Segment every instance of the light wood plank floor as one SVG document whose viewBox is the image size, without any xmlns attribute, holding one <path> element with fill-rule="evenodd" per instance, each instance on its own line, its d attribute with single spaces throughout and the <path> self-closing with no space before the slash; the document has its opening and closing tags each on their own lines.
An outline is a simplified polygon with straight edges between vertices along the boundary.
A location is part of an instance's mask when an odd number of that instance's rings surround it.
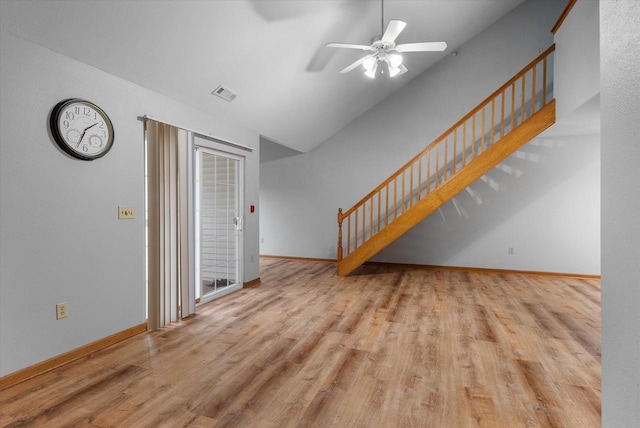
<svg viewBox="0 0 640 428">
<path fill-rule="evenodd" d="M 136 337 L 1 392 L 0 426 L 185 427 L 543 427 L 600 427 L 600 289 L 598 280 L 378 266 L 363 266 L 351 277 L 337 278 L 334 263 L 264 258 L 261 262 L 261 286 L 245 289 L 200 307 L 198 316 L 178 325 Z"/>
</svg>

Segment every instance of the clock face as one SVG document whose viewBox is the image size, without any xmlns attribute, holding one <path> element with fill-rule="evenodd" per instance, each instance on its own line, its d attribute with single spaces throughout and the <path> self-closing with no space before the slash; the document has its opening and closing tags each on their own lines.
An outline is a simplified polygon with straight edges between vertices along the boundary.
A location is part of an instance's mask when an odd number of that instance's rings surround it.
<svg viewBox="0 0 640 428">
<path fill-rule="evenodd" d="M 103 156 L 112 148 L 114 137 L 113 125 L 105 112 L 93 103 L 79 99 L 70 99 L 61 102 L 54 107 L 50 117 L 50 124 L 52 135 L 59 146 L 67 153 L 76 158 L 84 160 L 92 160 Z"/>
</svg>

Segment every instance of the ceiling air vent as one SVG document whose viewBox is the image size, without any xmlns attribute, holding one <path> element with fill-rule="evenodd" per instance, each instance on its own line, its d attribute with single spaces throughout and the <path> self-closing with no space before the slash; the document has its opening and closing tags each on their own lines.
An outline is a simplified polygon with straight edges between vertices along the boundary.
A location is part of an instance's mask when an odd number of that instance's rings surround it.
<svg viewBox="0 0 640 428">
<path fill-rule="evenodd" d="M 220 85 L 211 93 L 229 102 L 233 101 L 236 97 L 237 95 L 234 93 L 229 89 L 221 85 Z"/>
</svg>

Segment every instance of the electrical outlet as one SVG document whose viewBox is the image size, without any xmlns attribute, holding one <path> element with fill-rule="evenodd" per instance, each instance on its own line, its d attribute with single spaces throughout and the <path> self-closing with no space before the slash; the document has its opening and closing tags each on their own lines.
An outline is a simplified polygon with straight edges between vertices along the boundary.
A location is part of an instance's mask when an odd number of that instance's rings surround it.
<svg viewBox="0 0 640 428">
<path fill-rule="evenodd" d="M 61 319 L 66 318 L 68 314 L 67 309 L 67 302 L 63 302 L 61 303 L 56 304 L 56 318 L 57 320 Z"/>
<path fill-rule="evenodd" d="M 508 247 L 508 254 L 510 255 L 514 255 L 514 248 L 512 247 Z"/>
<path fill-rule="evenodd" d="M 119 206 L 118 209 L 118 219 L 134 219 L 135 217 L 135 211 L 134 207 L 123 206 Z"/>
</svg>

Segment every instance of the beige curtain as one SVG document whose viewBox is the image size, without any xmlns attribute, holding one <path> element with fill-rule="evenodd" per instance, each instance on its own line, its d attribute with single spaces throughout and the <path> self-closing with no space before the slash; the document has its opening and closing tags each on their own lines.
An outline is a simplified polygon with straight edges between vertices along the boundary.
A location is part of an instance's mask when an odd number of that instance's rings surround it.
<svg viewBox="0 0 640 428">
<path fill-rule="evenodd" d="M 190 315 L 189 292 L 190 255 L 189 250 L 189 224 L 188 195 L 190 183 L 189 178 L 188 141 L 190 136 L 187 131 L 162 123 L 147 119 L 145 123 L 147 160 L 148 216 L 148 297 L 149 301 L 148 322 L 148 329 L 156 329 Z"/>
</svg>

